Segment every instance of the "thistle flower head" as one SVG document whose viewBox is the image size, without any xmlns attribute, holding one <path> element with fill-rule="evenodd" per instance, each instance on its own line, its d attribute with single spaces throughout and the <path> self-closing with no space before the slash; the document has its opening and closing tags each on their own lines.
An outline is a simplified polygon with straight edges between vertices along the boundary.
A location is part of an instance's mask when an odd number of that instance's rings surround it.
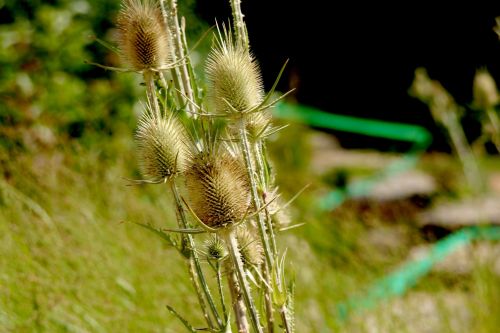
<svg viewBox="0 0 500 333">
<path fill-rule="evenodd" d="M 153 114 L 150 109 L 149 112 L 145 112 L 139 122 L 138 129 L 136 133 L 136 139 L 138 146 L 138 150 L 141 170 L 144 176 L 153 181 L 158 182 L 163 180 L 167 180 L 179 173 L 183 173 L 186 169 L 190 156 L 187 144 L 188 140 L 188 136 L 183 126 L 177 118 L 173 115 L 159 118 L 151 115 Z"/>
<path fill-rule="evenodd" d="M 220 37 L 217 41 L 217 45 L 211 52 L 208 58 L 206 69 L 210 90 L 210 94 L 217 112 L 222 113 L 244 112 L 258 105 L 263 99 L 263 86 L 261 76 L 257 65 L 254 59 L 242 45 L 233 42 L 230 33 L 226 32 L 224 37 Z"/>
<path fill-rule="evenodd" d="M 168 63 L 169 57 L 169 41 L 167 28 L 163 20 L 160 9 L 154 0 L 124 0 L 119 14 L 117 20 L 118 33 L 117 38 L 118 46 L 122 52 L 123 60 L 135 70 L 139 71 L 160 68 Z"/>
<path fill-rule="evenodd" d="M 194 157 L 188 172 L 186 174 L 186 182 L 189 193 L 189 200 L 192 208 L 196 214 L 204 224 L 212 228 L 222 228 L 240 221 L 248 211 L 250 203 L 248 183 L 244 167 L 240 161 L 226 153 L 219 154 L 202 152 Z"/>
<path fill-rule="evenodd" d="M 205 241 L 205 247 L 208 258 L 216 261 L 221 260 L 227 255 L 227 251 L 225 246 L 221 239 L 216 235 L 212 235 L 210 238 Z"/>
<path fill-rule="evenodd" d="M 478 70 L 475 75 L 473 83 L 473 90 L 474 104 L 479 108 L 485 110 L 494 107 L 498 103 L 499 99 L 498 90 L 494 79 L 487 70 Z"/>
<path fill-rule="evenodd" d="M 236 234 L 236 238 L 238 242 L 238 247 L 244 267 L 248 267 L 260 265 L 263 261 L 263 249 L 259 239 L 255 233 L 251 232 L 248 228 L 242 226 L 237 229 Z"/>
</svg>

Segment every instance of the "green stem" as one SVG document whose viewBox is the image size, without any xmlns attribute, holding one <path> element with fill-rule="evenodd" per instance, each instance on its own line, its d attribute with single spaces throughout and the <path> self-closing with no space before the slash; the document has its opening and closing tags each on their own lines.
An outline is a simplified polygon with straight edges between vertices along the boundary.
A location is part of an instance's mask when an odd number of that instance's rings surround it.
<svg viewBox="0 0 500 333">
<path fill-rule="evenodd" d="M 213 325 L 209 316 L 203 296 L 204 293 L 209 305 L 211 311 L 220 328 L 222 328 L 223 324 L 217 310 L 200 264 L 199 258 L 197 253 L 194 240 L 191 234 L 183 234 L 183 243 L 187 242 L 189 254 L 189 272 L 198 295 L 199 300 L 207 322 L 212 329 Z M 184 229 L 188 227 L 188 224 L 177 187 L 174 181 L 170 181 L 171 188 L 175 201 L 180 219 L 179 220 L 179 227 Z M 203 294 L 199 290 L 200 284 Z M 199 283 L 196 282 L 199 280 Z"/>
<path fill-rule="evenodd" d="M 222 280 L 220 263 L 218 260 L 216 263 L 216 274 L 218 289 L 219 295 L 221 300 L 221 304 L 224 317 L 224 321 L 227 322 L 228 318 L 227 308 L 226 307 L 224 293 L 223 294 Z"/>
<path fill-rule="evenodd" d="M 257 170 L 260 178 L 260 182 L 263 189 L 263 196 L 262 200 L 264 205 L 267 203 L 267 199 L 265 195 L 267 194 L 269 189 L 266 179 L 265 161 L 266 157 L 263 152 L 262 147 L 265 143 L 260 140 L 253 142 L 253 154 L 257 163 Z M 272 256 L 275 257 L 277 253 L 277 248 L 275 236 L 271 218 L 268 208 L 265 208 L 265 213 L 266 217 L 265 219 L 268 235 L 271 240 L 271 244 Z"/>
<path fill-rule="evenodd" d="M 270 333 L 274 333 L 274 311 L 273 307 L 271 294 L 269 288 L 266 287 L 268 286 L 264 286 L 264 297 L 266 312 L 267 328 L 267 332 Z M 268 283 L 271 281 L 269 272 L 266 265 L 265 264 L 263 269 L 264 273 L 264 278 Z"/>
<path fill-rule="evenodd" d="M 144 71 L 143 76 L 145 82 L 146 88 L 146 93 L 148 101 L 149 104 L 152 109 L 154 114 L 153 115 L 155 119 L 159 119 L 161 115 L 160 110 L 159 104 L 156 96 L 156 92 L 154 80 L 154 73 L 151 71 L 148 70 Z"/>
<path fill-rule="evenodd" d="M 292 333 L 292 328 L 291 330 L 290 324 L 288 320 L 287 313 L 286 305 L 282 305 L 279 311 L 280 311 L 281 316 L 284 328 L 286 333 Z"/>
<path fill-rule="evenodd" d="M 251 324 L 255 332 L 263 333 L 263 331 L 258 318 L 258 313 L 252 298 L 249 285 L 244 270 L 240 252 L 238 248 L 238 242 L 234 230 L 230 230 L 224 235 L 226 243 L 227 243 L 234 268 L 235 268 L 237 278 L 241 293 L 245 302 L 245 304 L 249 311 Z"/>
<path fill-rule="evenodd" d="M 248 136 L 246 132 L 245 120 L 243 118 L 238 121 L 240 122 L 239 127 L 241 148 L 243 153 L 246 167 L 251 187 L 251 196 L 253 204 L 255 211 L 259 211 L 261 207 L 261 203 L 260 198 L 258 192 L 258 188 L 257 183 L 255 177 L 255 167 L 254 167 L 250 151 Z M 272 258 L 268 237 L 263 219 L 262 213 L 258 213 L 257 216 L 259 235 L 262 240 L 263 244 L 266 261 L 266 265 L 269 267 L 273 267 L 273 256 Z"/>
</svg>

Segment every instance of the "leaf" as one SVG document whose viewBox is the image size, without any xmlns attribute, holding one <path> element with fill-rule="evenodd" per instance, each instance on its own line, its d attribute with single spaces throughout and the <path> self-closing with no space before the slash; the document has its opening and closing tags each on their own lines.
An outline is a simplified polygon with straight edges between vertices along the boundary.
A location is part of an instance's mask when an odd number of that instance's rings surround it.
<svg viewBox="0 0 500 333">
<path fill-rule="evenodd" d="M 185 319 L 180 315 L 171 307 L 168 305 L 166 305 L 166 306 L 170 313 L 177 317 L 187 329 L 189 332 L 193 333 L 197 333 L 196 329 Z"/>
<path fill-rule="evenodd" d="M 158 229 L 150 225 L 145 224 L 136 222 L 132 222 L 132 223 L 142 227 L 143 228 L 150 231 L 158 236 L 164 240 L 172 246 L 177 248 L 177 243 L 171 236 L 160 229 Z"/>
</svg>

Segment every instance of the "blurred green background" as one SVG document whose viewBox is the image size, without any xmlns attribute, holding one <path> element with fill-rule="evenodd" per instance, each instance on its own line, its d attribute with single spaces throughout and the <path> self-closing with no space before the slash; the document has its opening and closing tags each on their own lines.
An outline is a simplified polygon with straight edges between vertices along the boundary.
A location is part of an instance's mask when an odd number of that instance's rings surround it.
<svg viewBox="0 0 500 333">
<path fill-rule="evenodd" d="M 120 65 L 118 58 L 96 42 L 92 36 L 112 41 L 113 20 L 119 8 L 119 1 L 76 0 L 44 1 L 0 1 L 0 332 L 182 332 L 183 328 L 164 306 L 171 305 L 197 325 L 202 323 L 184 265 L 177 253 L 152 235 L 127 222 L 132 221 L 164 226 L 173 226 L 174 211 L 166 189 L 161 186 L 128 187 L 125 178 L 139 178 L 132 139 L 144 92 L 140 77 L 133 73 L 117 73 L 84 64 L 85 60 L 116 66 Z M 307 183 L 312 185 L 295 203 L 291 213 L 294 222 L 307 224 L 280 236 L 284 247 L 288 247 L 291 272 L 297 282 L 295 306 L 298 332 L 494 332 L 500 325 L 500 279 L 491 263 L 472 258 L 472 269 L 464 273 L 436 271 L 416 282 L 415 287 L 397 299 L 387 299 L 374 307 L 343 317 L 338 305 L 357 297 L 362 299 L 372 285 L 407 261 L 415 247 L 427 245 L 442 237 L 433 233 L 429 236 L 416 221 L 416 214 L 428 206 L 428 200 L 438 201 L 456 197 L 461 193 L 460 168 L 447 154 L 426 155 L 417 167 L 437 179 L 438 193 L 424 198 L 406 198 L 383 202 L 370 198 L 349 200 L 334 211 L 318 210 L 318 199 L 333 188 L 343 188 L 350 180 L 379 172 L 399 155 L 365 151 L 350 155 L 339 148 L 333 139 L 296 123 L 271 140 L 270 149 L 278 175 L 278 183 L 286 198 L 290 198 Z M 185 16 L 191 41 L 196 41 L 210 25 L 193 14 L 195 0 L 181 1 L 180 13 Z M 192 56 L 201 73 L 209 39 Z M 316 161 L 332 150 L 335 163 L 319 170 Z M 485 170 L 498 170 L 498 157 L 484 160 Z"/>
</svg>

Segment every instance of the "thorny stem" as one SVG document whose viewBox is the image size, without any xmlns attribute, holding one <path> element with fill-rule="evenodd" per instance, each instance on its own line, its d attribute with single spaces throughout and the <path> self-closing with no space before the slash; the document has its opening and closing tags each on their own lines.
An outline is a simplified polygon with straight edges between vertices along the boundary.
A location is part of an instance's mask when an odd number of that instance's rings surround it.
<svg viewBox="0 0 500 333">
<path fill-rule="evenodd" d="M 159 104 L 156 96 L 156 92 L 155 88 L 154 77 L 153 78 L 154 73 L 151 71 L 148 70 L 144 71 L 143 76 L 146 86 L 146 90 L 148 102 L 153 110 L 154 114 L 154 116 L 153 114 L 154 119 L 159 119 L 161 115 L 160 110 Z"/>
<path fill-rule="evenodd" d="M 223 327 L 223 324 L 217 310 L 207 283 L 205 279 L 203 271 L 201 267 L 198 255 L 195 250 L 195 243 L 192 235 L 187 234 L 183 234 L 183 244 L 186 240 L 189 253 L 189 271 L 191 279 L 198 295 L 198 298 L 208 325 L 213 329 L 213 324 L 208 313 L 203 294 L 205 295 L 213 315 L 219 327 Z M 188 224 L 177 187 L 174 181 L 170 181 L 171 188 L 177 208 L 179 227 L 184 229 L 188 227 Z M 202 290 L 200 290 L 200 284 Z"/>
<path fill-rule="evenodd" d="M 250 320 L 254 331 L 259 333 L 263 333 L 263 331 L 258 318 L 258 313 L 251 295 L 250 288 L 244 270 L 240 252 L 238 248 L 238 242 L 235 234 L 235 230 L 231 230 L 224 234 L 224 236 L 227 244 L 229 248 L 230 255 L 233 263 L 238 281 L 239 287 L 247 308 L 250 315 Z"/>
<path fill-rule="evenodd" d="M 268 333 L 274 333 L 274 311 L 270 291 L 266 284 L 265 286 L 264 284 L 264 298 L 266 310 L 267 330 Z M 270 274 L 267 266 L 263 264 L 264 268 L 263 270 L 264 272 L 264 278 L 266 281 L 270 281 Z"/>
<path fill-rule="evenodd" d="M 494 144 L 498 152 L 500 153 L 500 122 L 495 110 L 490 108 L 491 109 L 486 110 L 489 119 L 492 126 L 493 133 L 492 134 L 492 141 Z"/>
<path fill-rule="evenodd" d="M 224 321 L 227 322 L 228 318 L 227 310 L 225 301 L 224 292 L 223 294 L 222 280 L 220 263 L 218 260 L 216 263 L 216 274 L 218 289 L 219 295 L 221 300 L 221 304 L 224 317 Z"/>
<path fill-rule="evenodd" d="M 233 268 L 228 262 L 227 266 L 228 274 L 228 283 L 232 301 L 233 310 L 235 314 L 235 318 L 239 333 L 249 333 L 249 327 L 248 320 L 246 314 L 246 308 L 238 282 L 238 280 Z"/>
<path fill-rule="evenodd" d="M 260 179 L 260 183 L 263 189 L 262 202 L 265 206 L 266 202 L 267 185 L 264 166 L 264 157 L 261 146 L 264 142 L 260 141 L 253 141 L 253 150 L 252 152 L 257 163 L 258 174 Z M 270 333 L 274 333 L 274 312 L 272 303 L 271 290 L 265 286 L 264 291 L 264 297 L 266 310 L 267 330 Z M 276 242 L 271 219 L 268 208 L 265 208 L 265 219 L 268 235 L 271 239 L 271 244 L 272 256 L 275 257 L 277 252 Z M 263 265 L 264 278 L 267 283 L 271 281 L 268 265 Z"/>
<path fill-rule="evenodd" d="M 266 157 L 263 152 L 262 147 L 265 143 L 260 140 L 253 142 L 253 154 L 257 163 L 257 167 L 261 185 L 263 189 L 263 194 L 262 199 L 264 206 L 267 202 L 266 201 L 267 198 L 265 197 L 268 190 L 265 173 L 265 167 L 264 160 Z M 265 208 L 266 220 L 266 227 L 270 237 L 271 241 L 271 247 L 273 258 L 277 253 L 277 248 L 275 236 L 271 219 L 268 208 Z"/>
<path fill-rule="evenodd" d="M 173 62 L 186 58 L 187 54 L 187 50 L 184 49 L 182 41 L 182 34 L 178 19 L 177 10 L 177 0 L 161 0 L 160 4 L 165 23 L 168 27 L 171 37 L 171 41 L 173 44 Z M 173 78 L 178 80 L 180 78 L 181 82 L 177 83 L 182 96 L 181 99 L 188 111 L 188 114 L 193 114 L 192 106 L 190 104 L 188 100 L 194 100 L 194 96 L 192 86 L 186 62 L 185 59 L 179 66 L 175 68 Z"/>
<path fill-rule="evenodd" d="M 252 159 L 250 151 L 248 136 L 246 132 L 245 120 L 243 118 L 238 121 L 240 122 L 239 127 L 241 148 L 243 152 L 246 167 L 251 187 L 251 195 L 253 204 L 255 211 L 259 211 L 261 207 L 260 196 L 259 198 L 257 183 L 255 177 L 255 170 Z M 264 224 L 262 213 L 258 213 L 257 216 L 258 227 L 260 236 L 263 242 L 264 251 L 266 260 L 268 267 L 273 267 L 273 259 L 270 248 L 268 236 L 266 232 L 266 228 Z"/>
<path fill-rule="evenodd" d="M 287 315 L 287 311 L 286 305 L 282 305 L 279 311 L 280 311 L 281 316 L 284 327 L 286 333 L 292 333 L 292 330 L 289 323 Z"/>
<path fill-rule="evenodd" d="M 241 10 L 241 0 L 231 0 L 232 13 L 233 17 L 234 30 L 236 34 L 237 39 L 245 48 L 248 52 L 249 46 L 249 42 L 248 35 L 246 27 L 244 20 L 244 16 Z"/>
</svg>

